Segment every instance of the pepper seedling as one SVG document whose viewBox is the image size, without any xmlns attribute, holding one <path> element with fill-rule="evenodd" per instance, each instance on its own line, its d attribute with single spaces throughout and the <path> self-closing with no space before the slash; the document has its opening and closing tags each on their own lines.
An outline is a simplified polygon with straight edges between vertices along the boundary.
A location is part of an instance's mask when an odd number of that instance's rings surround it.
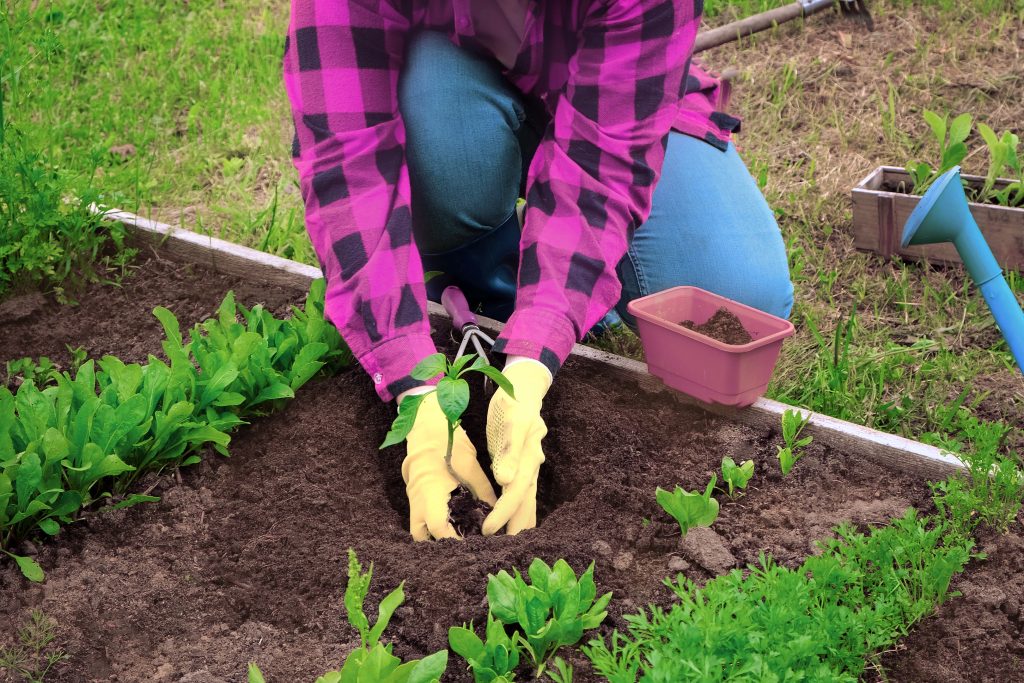
<svg viewBox="0 0 1024 683">
<path fill-rule="evenodd" d="M 672 493 L 659 487 L 656 490 L 656 499 L 663 509 L 678 522 L 683 538 L 693 527 L 710 527 L 717 518 L 719 511 L 719 503 L 711 496 L 717 482 L 717 475 L 713 474 L 703 494 L 696 492 L 688 492 L 677 485 Z"/>
<path fill-rule="evenodd" d="M 527 573 L 532 584 L 527 584 L 519 572 L 513 568 L 514 577 L 504 570 L 488 577 L 487 594 L 490 610 L 504 624 L 516 626 L 521 630 L 513 636 L 521 650 L 533 663 L 536 679 L 541 676 L 560 647 L 574 645 L 582 638 L 584 631 L 596 628 L 607 616 L 607 608 L 612 596 L 610 592 L 595 600 L 594 563 L 577 579 L 573 569 L 561 558 L 551 567 L 538 558 L 531 563 Z"/>
<path fill-rule="evenodd" d="M 803 449 L 812 442 L 813 437 L 797 438 L 809 421 L 810 416 L 803 416 L 799 411 L 791 410 L 785 410 L 782 419 L 782 429 L 784 445 L 778 447 L 778 457 L 783 474 L 787 476 L 795 464 L 805 454 Z"/>
<path fill-rule="evenodd" d="M 724 457 L 721 466 L 723 476 L 723 480 L 727 486 L 727 494 L 731 499 L 734 495 L 736 489 L 745 489 L 754 472 L 754 464 L 753 460 L 746 460 L 741 465 L 737 465 L 731 457 Z"/>
<path fill-rule="evenodd" d="M 455 433 L 461 422 L 461 418 L 469 404 L 470 396 L 469 384 L 462 376 L 472 372 L 482 373 L 514 398 L 513 385 L 503 373 L 476 354 L 465 354 L 450 363 L 444 354 L 438 353 L 427 357 L 417 364 L 410 373 L 413 378 L 422 381 L 432 379 L 439 374 L 443 375 L 434 389 L 425 393 L 406 396 L 400 403 L 397 415 L 380 449 L 400 443 L 406 439 L 414 424 L 420 405 L 426 396 L 436 392 L 439 405 L 448 422 L 448 435 L 445 462 L 449 471 L 465 488 L 469 489 L 450 465 Z"/>
<path fill-rule="evenodd" d="M 474 633 L 472 623 L 467 626 L 449 628 L 449 644 L 452 650 L 466 660 L 473 674 L 475 683 L 513 683 L 515 669 L 519 663 L 520 657 L 516 636 L 509 637 L 502 622 L 488 612 L 485 636 L 487 641 L 483 641 Z"/>
</svg>

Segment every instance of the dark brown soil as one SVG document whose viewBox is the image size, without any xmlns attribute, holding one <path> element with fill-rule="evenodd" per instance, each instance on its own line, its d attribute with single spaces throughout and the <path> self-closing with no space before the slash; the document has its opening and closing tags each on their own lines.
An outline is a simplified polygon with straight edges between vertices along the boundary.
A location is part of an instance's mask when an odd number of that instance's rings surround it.
<svg viewBox="0 0 1024 683">
<path fill-rule="evenodd" d="M 680 322 L 681 326 L 730 345 L 740 345 L 750 343 L 753 338 L 744 327 L 739 319 L 724 307 L 719 309 L 710 319 L 701 325 L 697 325 L 691 320 Z"/>
<path fill-rule="evenodd" d="M 598 588 L 615 592 L 605 630 L 624 626 L 622 615 L 649 603 L 667 604 L 671 597 L 661 578 L 679 570 L 698 581 L 753 561 L 764 550 L 789 567 L 799 563 L 837 522 L 882 523 L 911 505 L 929 507 L 926 485 L 815 444 L 789 477 L 782 477 L 774 456 L 777 434 L 739 426 L 632 386 L 608 383 L 599 365 L 573 357 L 560 374 L 544 406 L 548 429 L 539 495 L 539 527 L 516 536 L 483 537 L 465 529 L 466 540 L 412 544 L 407 531 L 408 508 L 400 472 L 403 448 L 376 450 L 393 417 L 393 408 L 378 401 L 366 376 L 357 368 L 307 386 L 283 412 L 258 420 L 233 436 L 230 459 L 212 456 L 193 468 L 146 482 L 163 500 L 111 514 L 94 514 L 39 548 L 38 559 L 49 575 L 45 585 L 28 585 L 8 562 L 0 563 L 0 644 L 8 642 L 33 608 L 57 621 L 58 643 L 71 657 L 51 678 L 62 683 L 160 681 L 203 683 L 244 680 L 246 662 L 259 661 L 270 681 L 301 682 L 339 665 L 358 639 L 344 621 L 345 552 L 350 546 L 376 567 L 367 611 L 374 615 L 377 601 L 404 579 L 407 598 L 386 634 L 400 657 L 417 657 L 445 647 L 448 626 L 485 619 L 487 575 L 504 568 L 525 568 L 533 558 L 565 559 L 579 572 L 595 559 Z M 158 349 L 161 332 L 148 315 L 154 304 L 168 305 L 189 322 L 209 315 L 230 286 L 246 304 L 264 300 L 277 310 L 300 292 L 254 290 L 227 278 L 164 264 L 151 264 L 146 276 L 129 279 L 121 290 L 92 288 L 73 311 L 45 303 L 28 318 L 1 327 L 0 360 L 34 353 L 61 357 L 64 343 L 138 360 Z M 699 545 L 679 543 L 676 527 L 654 501 L 655 486 L 701 488 L 724 456 L 755 460 L 757 469 L 748 493 L 734 502 L 723 498 L 721 516 Z M 471 405 L 464 424 L 481 451 L 486 405 L 477 398 Z M 985 662 L 984 671 L 1012 680 L 1005 658 Z M 455 657 L 445 681 L 471 681 Z M 576 682 L 598 680 L 578 656 Z M 1021 584 L 1001 586 L 1019 599 Z M 437 324 L 437 339 L 448 337 L 443 324 Z"/>
</svg>

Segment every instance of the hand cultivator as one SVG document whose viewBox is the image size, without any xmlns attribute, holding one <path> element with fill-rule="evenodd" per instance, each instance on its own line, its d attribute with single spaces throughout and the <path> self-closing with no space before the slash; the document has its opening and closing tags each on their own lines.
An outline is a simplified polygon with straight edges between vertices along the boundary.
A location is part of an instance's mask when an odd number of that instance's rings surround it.
<svg viewBox="0 0 1024 683">
<path fill-rule="evenodd" d="M 483 345 L 485 342 L 489 348 L 494 346 L 495 340 L 481 330 L 464 294 L 457 286 L 451 285 L 444 290 L 441 297 L 441 302 L 452 321 L 452 339 L 460 343 L 455 359 L 456 361 L 464 355 L 468 345 L 472 344 L 476 354 L 490 365 L 489 359 Z M 485 374 L 483 387 L 486 396 L 493 393 L 493 382 Z"/>
</svg>

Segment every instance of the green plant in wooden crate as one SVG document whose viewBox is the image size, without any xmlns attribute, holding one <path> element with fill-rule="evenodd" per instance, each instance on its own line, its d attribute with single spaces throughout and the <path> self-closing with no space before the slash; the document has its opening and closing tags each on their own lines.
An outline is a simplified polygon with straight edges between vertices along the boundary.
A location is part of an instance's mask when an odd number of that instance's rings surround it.
<svg viewBox="0 0 1024 683">
<path fill-rule="evenodd" d="M 594 563 L 577 579 L 576 574 L 566 562 L 560 559 L 551 567 L 538 558 L 533 560 L 528 569 L 529 585 L 518 571 L 513 569 L 514 577 L 504 570 L 488 577 L 487 594 L 490 610 L 502 623 L 519 628 L 515 637 L 521 652 L 532 662 L 535 677 L 540 677 L 551 663 L 551 659 L 561 647 L 574 645 L 581 639 L 584 632 L 600 625 L 607 615 L 606 609 L 612 597 L 610 592 L 596 599 L 596 585 L 593 578 Z"/>
<path fill-rule="evenodd" d="M 656 490 L 656 499 L 663 509 L 678 522 L 683 538 L 693 527 L 710 527 L 717 518 L 719 511 L 719 503 L 711 496 L 717 482 L 717 475 L 713 475 L 703 494 L 697 491 L 689 492 L 677 485 L 672 493 L 659 487 Z"/>
<path fill-rule="evenodd" d="M 727 486 L 727 494 L 732 498 L 737 490 L 745 489 L 753 475 L 755 466 L 753 460 L 747 460 L 738 466 L 731 457 L 725 456 L 722 461 L 721 466 L 723 480 Z"/>
<path fill-rule="evenodd" d="M 951 124 L 947 125 L 948 116 L 941 118 L 934 112 L 925 110 L 923 116 L 933 135 L 933 141 L 937 143 L 939 163 L 935 169 L 927 162 L 915 162 L 908 164 L 907 169 L 914 183 L 912 190 L 917 194 L 923 194 L 932 183 L 945 172 L 961 163 L 969 152 L 965 142 L 971 132 L 973 118 L 968 114 L 962 114 L 954 118 Z"/>
<path fill-rule="evenodd" d="M 392 645 L 382 645 L 380 640 L 395 611 L 404 601 L 404 581 L 379 603 L 377 620 L 372 626 L 364 611 L 363 604 L 368 593 L 373 570 L 372 562 L 365 574 L 354 551 L 348 550 L 348 580 L 345 593 L 344 602 L 349 623 L 360 634 L 360 646 L 349 653 L 341 669 L 323 674 L 317 679 L 317 683 L 361 683 L 365 682 L 398 683 L 437 683 L 447 668 L 448 650 L 442 650 L 424 658 L 403 663 L 400 659 L 392 654 Z M 260 683 L 264 678 L 255 664 L 249 664 L 249 683 Z"/>
<path fill-rule="evenodd" d="M 797 438 L 810 420 L 810 415 L 804 417 L 799 411 L 788 409 L 784 412 L 782 419 L 782 433 L 785 445 L 778 447 L 777 456 L 779 460 L 781 469 L 784 475 L 788 475 L 795 464 L 805 453 L 803 449 L 813 441 L 813 437 Z"/>
<path fill-rule="evenodd" d="M 1005 206 L 1019 206 L 1024 204 L 1024 174 L 1021 160 L 1018 156 L 1019 136 L 1007 130 L 998 136 L 987 124 L 979 123 L 979 131 L 988 148 L 990 161 L 984 184 L 975 201 L 994 203 Z M 1015 180 L 1002 189 L 995 189 L 997 179 L 1004 176 Z"/>
</svg>

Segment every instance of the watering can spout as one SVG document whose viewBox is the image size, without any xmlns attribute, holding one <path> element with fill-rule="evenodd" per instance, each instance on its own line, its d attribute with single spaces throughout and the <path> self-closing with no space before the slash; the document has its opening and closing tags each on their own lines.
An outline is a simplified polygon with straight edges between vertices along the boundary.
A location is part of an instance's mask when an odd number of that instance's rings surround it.
<svg viewBox="0 0 1024 683">
<path fill-rule="evenodd" d="M 904 226 L 902 247 L 949 242 L 954 244 L 971 277 L 978 286 L 1007 342 L 1019 368 L 1024 372 L 1024 313 L 1002 274 L 1002 270 L 991 251 L 970 211 L 960 178 L 960 167 L 954 167 L 936 180 L 921 199 Z"/>
</svg>

